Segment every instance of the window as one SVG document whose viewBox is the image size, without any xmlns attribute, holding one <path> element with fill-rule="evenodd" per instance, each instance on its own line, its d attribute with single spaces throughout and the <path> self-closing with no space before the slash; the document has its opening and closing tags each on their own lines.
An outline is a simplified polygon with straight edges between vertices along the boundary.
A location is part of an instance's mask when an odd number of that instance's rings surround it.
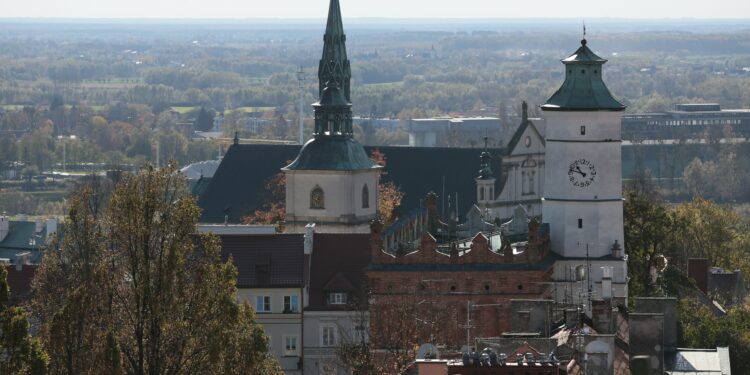
<svg viewBox="0 0 750 375">
<path fill-rule="evenodd" d="M 324 193 L 323 189 L 317 186 L 311 191 L 310 198 L 310 209 L 325 209 L 325 200 Z"/>
<path fill-rule="evenodd" d="M 479 197 L 479 201 L 484 201 L 485 199 L 485 191 L 483 187 L 480 187 L 479 190 L 480 195 Z"/>
<path fill-rule="evenodd" d="M 256 296 L 256 311 L 259 312 L 270 312 L 271 310 L 271 300 L 270 296 Z"/>
<path fill-rule="evenodd" d="M 298 342 L 298 337 L 296 336 L 285 336 L 284 339 L 284 355 L 287 356 L 297 356 L 298 354 L 297 344 Z"/>
<path fill-rule="evenodd" d="M 321 326 L 321 347 L 330 347 L 335 346 L 336 342 L 336 326 L 329 324 Z"/>
<path fill-rule="evenodd" d="M 290 296 L 284 296 L 284 313 L 295 313 L 299 312 L 298 296 L 294 295 Z"/>
<path fill-rule="evenodd" d="M 347 294 L 345 293 L 335 292 L 337 293 L 329 293 L 328 303 L 331 304 L 339 305 L 346 304 L 347 302 Z"/>
<path fill-rule="evenodd" d="M 369 190 L 367 185 L 366 184 L 363 186 L 362 193 L 362 208 L 369 208 Z"/>
<path fill-rule="evenodd" d="M 579 218 L 578 221 L 578 228 L 581 229 L 583 225 L 583 222 L 581 218 Z"/>
<path fill-rule="evenodd" d="M 586 128 L 585 126 L 581 126 L 580 129 L 580 131 L 581 135 L 585 135 L 586 133 Z"/>
<path fill-rule="evenodd" d="M 531 171 L 528 175 L 529 180 L 528 187 L 528 194 L 535 194 L 534 189 L 535 191 L 534 186 L 535 188 L 534 181 L 535 171 Z"/>
</svg>

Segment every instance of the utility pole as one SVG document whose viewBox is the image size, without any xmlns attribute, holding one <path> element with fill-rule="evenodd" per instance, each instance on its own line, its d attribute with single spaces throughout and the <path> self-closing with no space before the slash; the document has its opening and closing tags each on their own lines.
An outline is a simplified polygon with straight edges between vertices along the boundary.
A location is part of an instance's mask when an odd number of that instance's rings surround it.
<svg viewBox="0 0 750 375">
<path fill-rule="evenodd" d="M 297 74 L 298 83 L 299 87 L 298 119 L 299 133 L 299 144 L 302 145 L 304 144 L 304 137 L 303 110 L 304 90 L 303 83 L 305 79 L 304 71 L 301 65 Z"/>
</svg>

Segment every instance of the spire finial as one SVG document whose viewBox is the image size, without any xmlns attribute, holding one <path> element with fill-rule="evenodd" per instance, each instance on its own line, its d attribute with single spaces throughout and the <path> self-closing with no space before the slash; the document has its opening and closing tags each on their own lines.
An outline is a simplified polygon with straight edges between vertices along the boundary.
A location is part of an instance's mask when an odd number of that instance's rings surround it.
<svg viewBox="0 0 750 375">
<path fill-rule="evenodd" d="M 583 37 L 581 41 L 581 43 L 584 47 L 587 43 L 586 38 L 586 30 L 585 19 L 583 22 Z"/>
<path fill-rule="evenodd" d="M 485 151 L 488 147 L 488 138 L 486 135 L 484 138 L 484 145 Z"/>
</svg>

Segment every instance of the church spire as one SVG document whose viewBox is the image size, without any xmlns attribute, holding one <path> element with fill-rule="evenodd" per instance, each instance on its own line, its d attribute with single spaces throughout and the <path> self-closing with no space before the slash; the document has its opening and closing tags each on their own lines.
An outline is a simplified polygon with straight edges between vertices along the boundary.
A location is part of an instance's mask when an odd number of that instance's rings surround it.
<svg viewBox="0 0 750 375">
<path fill-rule="evenodd" d="M 319 95 L 322 96 L 326 83 L 330 81 L 335 82 L 342 91 L 347 101 L 351 101 L 350 91 L 351 69 L 346 50 L 346 36 L 344 32 L 339 0 L 330 0 L 327 24 L 324 39 L 324 44 L 323 53 L 319 65 Z"/>
<path fill-rule="evenodd" d="M 324 39 L 323 53 L 320 62 L 318 75 L 319 81 L 319 101 L 313 105 L 315 112 L 315 128 L 314 137 L 342 136 L 351 138 L 353 135 L 350 90 L 351 69 L 349 60 L 347 58 L 345 43 L 346 39 L 343 29 L 339 0 L 330 0 L 328 19 Z"/>
</svg>

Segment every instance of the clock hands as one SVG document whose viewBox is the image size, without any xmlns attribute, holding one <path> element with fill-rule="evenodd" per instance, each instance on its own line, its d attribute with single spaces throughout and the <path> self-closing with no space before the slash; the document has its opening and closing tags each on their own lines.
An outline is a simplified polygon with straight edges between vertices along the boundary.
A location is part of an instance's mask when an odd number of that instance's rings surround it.
<svg viewBox="0 0 750 375">
<path fill-rule="evenodd" d="M 576 166 L 574 170 L 574 168 L 570 168 L 569 171 L 569 173 L 578 173 L 583 177 L 585 178 L 587 175 L 586 173 L 582 172 L 579 166 Z"/>
</svg>

